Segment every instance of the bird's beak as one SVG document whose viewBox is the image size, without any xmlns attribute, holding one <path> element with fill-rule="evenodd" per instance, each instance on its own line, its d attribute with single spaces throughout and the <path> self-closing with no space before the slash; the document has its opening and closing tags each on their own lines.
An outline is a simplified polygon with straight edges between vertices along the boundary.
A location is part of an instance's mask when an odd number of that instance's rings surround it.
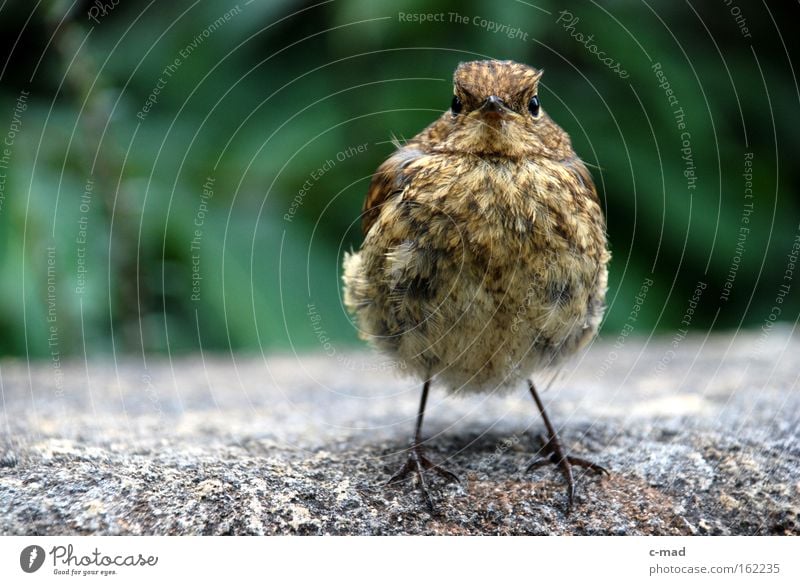
<svg viewBox="0 0 800 585">
<path fill-rule="evenodd" d="M 480 112 L 484 118 L 498 120 L 505 116 L 510 111 L 499 97 L 492 95 L 487 98 L 480 107 Z"/>
</svg>

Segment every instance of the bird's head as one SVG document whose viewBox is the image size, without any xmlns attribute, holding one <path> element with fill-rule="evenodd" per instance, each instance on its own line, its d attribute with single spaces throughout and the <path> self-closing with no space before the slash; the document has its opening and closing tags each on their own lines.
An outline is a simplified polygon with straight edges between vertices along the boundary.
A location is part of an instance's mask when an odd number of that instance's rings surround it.
<svg viewBox="0 0 800 585">
<path fill-rule="evenodd" d="M 512 61 L 486 60 L 461 63 L 454 73 L 454 93 L 450 109 L 431 128 L 430 138 L 435 150 L 520 158 L 542 156 L 562 158 L 571 152 L 569 137 L 542 109 L 539 96 L 539 84 L 543 71 Z"/>
</svg>

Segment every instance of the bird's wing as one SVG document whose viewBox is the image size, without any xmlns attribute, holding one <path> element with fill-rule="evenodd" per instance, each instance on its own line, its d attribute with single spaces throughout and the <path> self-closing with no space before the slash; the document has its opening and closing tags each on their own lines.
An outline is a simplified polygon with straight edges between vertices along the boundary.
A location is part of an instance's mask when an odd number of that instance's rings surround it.
<svg viewBox="0 0 800 585">
<path fill-rule="evenodd" d="M 378 167 L 372 178 L 364 204 L 362 215 L 362 231 L 365 236 L 378 218 L 382 207 L 389 199 L 402 193 L 408 185 L 417 171 L 409 166 L 425 154 L 413 145 L 407 145 L 397 151 Z"/>
<path fill-rule="evenodd" d="M 570 169 L 573 173 L 590 192 L 590 196 L 594 201 L 599 202 L 599 199 L 594 181 L 584 162 L 576 156 L 565 162 L 566 167 Z"/>
</svg>

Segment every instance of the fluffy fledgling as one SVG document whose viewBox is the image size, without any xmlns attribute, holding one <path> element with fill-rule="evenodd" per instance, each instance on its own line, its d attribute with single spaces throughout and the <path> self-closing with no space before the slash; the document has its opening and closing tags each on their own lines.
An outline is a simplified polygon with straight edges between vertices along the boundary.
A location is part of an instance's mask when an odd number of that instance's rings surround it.
<svg viewBox="0 0 800 585">
<path fill-rule="evenodd" d="M 427 459 L 422 450 L 421 427 L 430 381 L 434 378 L 454 393 L 505 389 L 517 385 L 541 367 L 554 366 L 583 347 L 595 336 L 603 314 L 609 261 L 604 218 L 591 176 L 573 150 L 568 135 L 544 111 L 537 96 L 542 72 L 514 61 L 463 62 L 455 71 L 453 105 L 441 117 L 393 153 L 375 172 L 365 201 L 362 226 L 365 237 L 361 250 L 344 258 L 344 303 L 356 317 L 361 336 L 398 361 L 424 381 L 417 428 L 408 461 L 392 481 L 414 472 L 430 506 L 423 470 L 431 469 L 453 480 L 455 476 Z M 565 454 L 531 381 L 527 382 L 547 428 L 547 458 L 534 461 L 532 468 L 549 461 L 559 466 L 567 481 L 570 507 L 574 496 L 573 464 L 603 471 L 602 467 Z"/>
</svg>

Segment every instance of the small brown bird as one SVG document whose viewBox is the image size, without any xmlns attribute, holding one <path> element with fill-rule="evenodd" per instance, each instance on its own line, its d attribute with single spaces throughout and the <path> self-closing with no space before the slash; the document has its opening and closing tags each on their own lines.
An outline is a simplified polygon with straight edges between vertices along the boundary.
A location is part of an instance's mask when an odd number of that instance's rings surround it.
<svg viewBox="0 0 800 585">
<path fill-rule="evenodd" d="M 609 258 L 603 215 L 591 176 L 572 148 L 569 136 L 541 108 L 538 92 L 542 71 L 511 61 L 490 60 L 461 63 L 454 73 L 454 93 L 450 110 L 393 153 L 374 173 L 364 205 L 362 228 L 366 238 L 359 252 L 344 256 L 344 301 L 357 320 L 362 338 L 406 365 L 406 370 L 424 380 L 415 433 L 406 464 L 388 482 L 393 483 L 413 473 L 429 506 L 433 507 L 424 477 L 425 470 L 435 471 L 448 480 L 458 480 L 454 474 L 429 460 L 423 452 L 422 423 L 431 379 L 444 383 L 453 394 L 511 388 L 526 379 L 533 371 L 558 364 L 586 345 L 595 336 L 603 314 Z M 567 483 L 568 511 L 574 500 L 573 465 L 606 472 L 601 466 L 566 453 L 530 378 L 527 385 L 543 419 L 547 435 L 542 457 L 531 462 L 528 471 L 550 462 L 559 467 Z"/>
</svg>

